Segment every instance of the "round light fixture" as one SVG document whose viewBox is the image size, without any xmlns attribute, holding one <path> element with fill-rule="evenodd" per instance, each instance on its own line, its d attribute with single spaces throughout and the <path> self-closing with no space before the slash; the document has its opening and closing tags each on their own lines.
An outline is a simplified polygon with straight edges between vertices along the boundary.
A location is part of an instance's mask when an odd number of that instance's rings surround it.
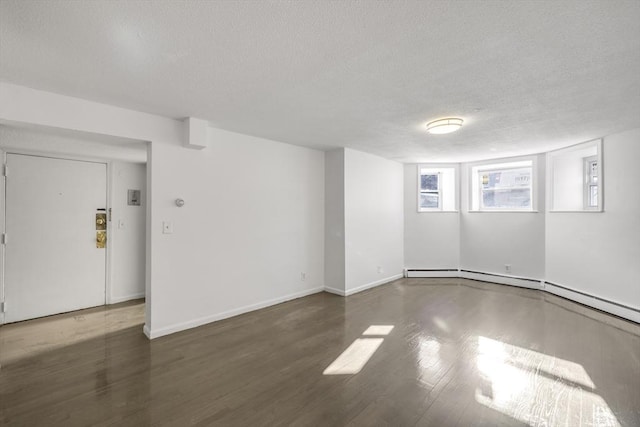
<svg viewBox="0 0 640 427">
<path fill-rule="evenodd" d="M 427 124 L 427 131 L 432 134 L 443 134 L 450 133 L 456 131 L 462 127 L 463 120 L 459 118 L 446 118 L 433 121 Z"/>
</svg>

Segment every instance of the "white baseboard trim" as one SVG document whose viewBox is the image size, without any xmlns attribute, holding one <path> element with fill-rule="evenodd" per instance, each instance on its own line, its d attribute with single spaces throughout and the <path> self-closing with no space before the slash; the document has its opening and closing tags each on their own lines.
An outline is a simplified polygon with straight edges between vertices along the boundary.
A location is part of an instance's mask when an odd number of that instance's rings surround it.
<svg viewBox="0 0 640 427">
<path fill-rule="evenodd" d="M 145 293 L 143 292 L 141 293 L 134 294 L 123 296 L 113 297 L 113 295 L 110 299 L 109 305 L 110 304 L 116 304 L 118 303 L 136 299 L 140 299 L 145 298 Z"/>
<path fill-rule="evenodd" d="M 501 275 L 492 273 L 479 272 L 468 270 L 460 270 L 459 278 L 463 278 L 501 284 L 532 289 L 543 290 L 543 284 L 541 280 L 521 277 Z"/>
<path fill-rule="evenodd" d="M 443 278 L 460 277 L 460 273 L 458 269 L 406 269 L 406 277 L 411 278 Z"/>
<path fill-rule="evenodd" d="M 316 288 L 305 290 L 253 304 L 241 307 L 215 314 L 206 316 L 199 318 L 156 329 L 149 329 L 146 324 L 142 330 L 149 339 L 155 339 L 163 336 L 193 328 L 217 321 L 232 317 L 295 299 L 303 297 L 324 291 L 325 287 L 316 287 Z"/>
<path fill-rule="evenodd" d="M 344 290 L 342 290 L 330 287 L 325 286 L 324 289 L 326 292 L 341 296 L 346 296 L 346 294 Z"/>
<path fill-rule="evenodd" d="M 337 295 L 345 297 L 355 294 L 374 287 L 379 286 L 404 277 L 404 274 L 398 274 L 389 277 L 360 286 L 359 287 L 347 290 L 343 290 L 327 286 L 324 287 L 324 291 Z"/>
<path fill-rule="evenodd" d="M 361 292 L 365 290 L 385 284 L 398 279 L 403 278 L 403 273 L 398 274 L 363 285 L 355 288 L 349 289 L 344 292 L 344 296 L 349 296 Z"/>
<path fill-rule="evenodd" d="M 545 291 L 552 294 L 571 300 L 596 309 L 600 310 L 640 324 L 640 309 L 638 309 L 592 295 L 556 284 L 545 281 Z"/>
</svg>

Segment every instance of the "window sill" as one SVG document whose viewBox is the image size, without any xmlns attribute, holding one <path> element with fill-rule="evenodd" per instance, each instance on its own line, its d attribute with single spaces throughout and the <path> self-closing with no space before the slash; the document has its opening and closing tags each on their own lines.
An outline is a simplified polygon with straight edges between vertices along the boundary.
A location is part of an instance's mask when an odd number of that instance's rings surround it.
<svg viewBox="0 0 640 427">
<path fill-rule="evenodd" d="M 552 213 L 604 213 L 604 210 L 550 210 L 547 212 Z"/>
<path fill-rule="evenodd" d="M 539 213 L 539 211 L 537 210 L 469 210 L 468 213 L 520 213 Z"/>
</svg>

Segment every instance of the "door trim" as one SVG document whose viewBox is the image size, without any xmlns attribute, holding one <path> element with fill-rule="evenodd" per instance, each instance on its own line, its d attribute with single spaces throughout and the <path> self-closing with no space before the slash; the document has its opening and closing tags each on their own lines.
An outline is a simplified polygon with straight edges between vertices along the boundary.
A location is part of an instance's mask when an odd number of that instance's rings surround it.
<svg viewBox="0 0 640 427">
<path fill-rule="evenodd" d="M 0 158 L 2 161 L 2 183 L 0 186 L 0 223 L 1 233 L 5 233 L 6 231 L 5 211 L 6 197 L 6 179 L 4 171 L 4 168 L 6 164 L 6 151 L 0 148 Z M 0 245 L 0 301 L 3 305 L 3 310 L 0 311 L 0 325 L 5 323 L 5 317 L 4 310 L 6 301 L 5 298 L 5 245 L 4 242 Z"/>
</svg>

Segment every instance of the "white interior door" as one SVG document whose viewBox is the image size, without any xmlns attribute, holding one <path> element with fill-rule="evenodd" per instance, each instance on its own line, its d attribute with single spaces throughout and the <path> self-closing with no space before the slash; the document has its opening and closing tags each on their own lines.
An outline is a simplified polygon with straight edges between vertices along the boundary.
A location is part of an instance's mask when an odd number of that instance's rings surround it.
<svg viewBox="0 0 640 427">
<path fill-rule="evenodd" d="M 14 154 L 7 154 L 7 164 L 5 216 L 7 236 L 5 250 L 5 323 L 13 322 L 105 304 L 105 281 L 106 249 L 96 247 L 96 212 L 106 208 L 106 164 Z"/>
</svg>

